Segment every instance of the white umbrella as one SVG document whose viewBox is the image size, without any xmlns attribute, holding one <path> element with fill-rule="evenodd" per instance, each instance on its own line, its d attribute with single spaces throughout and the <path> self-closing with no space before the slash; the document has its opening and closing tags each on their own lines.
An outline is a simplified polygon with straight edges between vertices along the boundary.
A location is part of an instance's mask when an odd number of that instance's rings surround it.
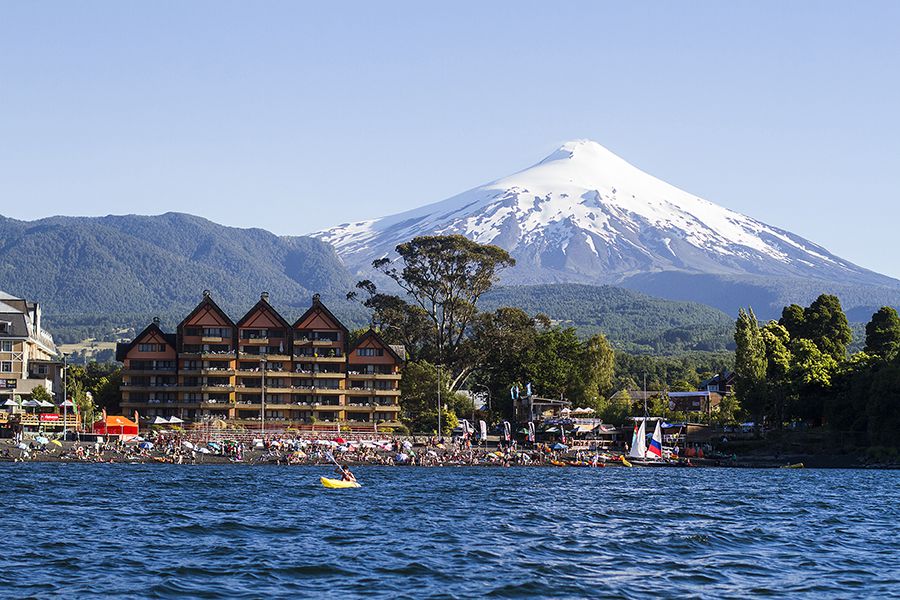
<svg viewBox="0 0 900 600">
<path fill-rule="evenodd" d="M 172 416 L 168 421 L 168 423 L 173 424 L 177 424 L 185 422 L 179 418 L 175 416 Z"/>
<path fill-rule="evenodd" d="M 191 442 L 185 441 L 181 444 L 185 447 L 189 449 L 194 449 L 194 445 Z"/>
<path fill-rule="evenodd" d="M 45 445 L 49 443 L 49 439 L 45 437 L 41 436 L 42 437 L 38 437 L 34 440 L 41 445 Z"/>
<path fill-rule="evenodd" d="M 30 447 L 24 443 L 20 443 L 16 446 L 18 449 L 25 450 L 26 450 Z"/>
<path fill-rule="evenodd" d="M 201 447 L 197 450 L 202 454 L 210 454 L 210 450 L 209 449 L 204 447 Z"/>
</svg>

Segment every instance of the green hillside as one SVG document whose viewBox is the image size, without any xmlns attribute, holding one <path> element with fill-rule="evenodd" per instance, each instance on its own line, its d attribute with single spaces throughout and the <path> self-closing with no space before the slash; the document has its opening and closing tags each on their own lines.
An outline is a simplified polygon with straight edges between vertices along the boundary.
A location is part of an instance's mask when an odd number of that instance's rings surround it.
<svg viewBox="0 0 900 600">
<path fill-rule="evenodd" d="M 56 217 L 27 222 L 0 217 L 0 289 L 40 301 L 50 324 L 57 328 L 83 328 L 63 337 L 70 339 L 84 332 L 96 333 L 122 326 L 144 326 L 154 315 L 170 321 L 179 319 L 198 302 L 204 289 L 209 289 L 218 303 L 237 319 L 258 300 L 261 291 L 269 291 L 273 303 L 287 315 L 299 314 L 309 306 L 311 295 L 317 292 L 356 321 L 362 312 L 341 300 L 352 284 L 346 270 L 331 246 L 309 237 L 280 237 L 263 230 L 225 227 L 192 215 L 170 213 L 158 216 Z"/>
<path fill-rule="evenodd" d="M 596 286 L 576 284 L 551 284 L 545 285 L 504 287 L 493 290 L 484 296 L 481 309 L 490 310 L 503 305 L 518 306 L 530 314 L 543 313 L 563 324 L 573 325 L 582 335 L 602 331 L 618 348 L 632 352 L 672 353 L 701 350 L 705 351 L 724 350 L 732 347 L 733 319 L 722 311 L 698 303 L 664 300 L 626 289 L 612 286 Z"/>
</svg>

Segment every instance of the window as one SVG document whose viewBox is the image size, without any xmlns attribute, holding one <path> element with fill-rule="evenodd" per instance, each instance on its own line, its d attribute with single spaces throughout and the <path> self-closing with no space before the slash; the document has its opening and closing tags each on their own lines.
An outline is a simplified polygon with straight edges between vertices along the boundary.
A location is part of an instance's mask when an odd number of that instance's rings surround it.
<svg viewBox="0 0 900 600">
<path fill-rule="evenodd" d="M 223 338 L 231 336 L 231 328 L 213 327 L 204 327 L 203 330 L 203 337 L 216 337 Z"/>
<path fill-rule="evenodd" d="M 10 324 L 9 322 L 1 321 L 0 322 L 0 333 L 7 333 L 9 332 Z"/>
<path fill-rule="evenodd" d="M 184 335 L 189 336 L 201 336 L 202 330 L 200 327 L 185 327 Z"/>
<path fill-rule="evenodd" d="M 357 351 L 358 356 L 364 357 L 383 356 L 383 349 L 377 348 L 358 348 Z"/>
<path fill-rule="evenodd" d="M 165 352 L 165 344 L 138 344 L 138 351 L 143 353 L 158 352 Z"/>
<path fill-rule="evenodd" d="M 0 351 L 5 352 L 12 352 L 12 346 L 13 342 L 10 340 L 5 340 L 1 342 L 0 343 Z"/>
<path fill-rule="evenodd" d="M 2 361 L 0 364 L 0 372 L 5 373 L 13 373 L 13 363 L 10 361 Z"/>
</svg>

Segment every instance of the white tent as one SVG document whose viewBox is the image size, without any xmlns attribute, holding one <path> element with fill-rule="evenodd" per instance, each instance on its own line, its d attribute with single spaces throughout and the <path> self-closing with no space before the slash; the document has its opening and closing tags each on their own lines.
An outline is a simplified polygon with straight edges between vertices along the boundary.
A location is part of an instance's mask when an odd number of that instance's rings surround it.
<svg viewBox="0 0 900 600">
<path fill-rule="evenodd" d="M 40 402 L 39 400 L 39 406 L 43 408 L 54 408 L 55 406 L 54 404 L 50 402 L 45 400 L 41 400 Z"/>
<path fill-rule="evenodd" d="M 10 398 L 6 400 L 3 404 L 3 406 L 18 406 L 18 403 L 14 400 Z"/>
<path fill-rule="evenodd" d="M 151 420 L 151 424 L 154 425 L 168 424 L 169 422 L 165 417 L 157 416 L 156 416 L 152 422 Z"/>
<path fill-rule="evenodd" d="M 38 400 L 29 399 L 22 403 L 22 406 L 27 407 L 31 407 L 35 408 L 41 406 L 41 404 Z"/>
<path fill-rule="evenodd" d="M 59 404 L 60 408 L 72 408 L 75 406 L 74 403 L 67 399 L 63 403 Z"/>
<path fill-rule="evenodd" d="M 172 416 L 168 421 L 169 424 L 176 424 L 183 423 L 184 421 L 176 416 Z"/>
</svg>

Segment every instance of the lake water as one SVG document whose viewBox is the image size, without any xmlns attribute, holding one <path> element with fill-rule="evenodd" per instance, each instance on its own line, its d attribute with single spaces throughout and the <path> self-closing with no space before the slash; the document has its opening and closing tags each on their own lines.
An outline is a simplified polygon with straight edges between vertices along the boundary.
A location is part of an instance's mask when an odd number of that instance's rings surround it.
<svg viewBox="0 0 900 600">
<path fill-rule="evenodd" d="M 66 596 L 243 598 L 348 596 L 395 597 L 699 597 L 796 596 L 849 598 L 900 595 L 900 472 L 826 470 L 450 468 L 358 468 L 362 489 L 324 490 L 317 480 L 326 468 L 150 465 L 0 464 L 0 504 L 1 508 L 0 595 L 13 598 Z"/>
</svg>

